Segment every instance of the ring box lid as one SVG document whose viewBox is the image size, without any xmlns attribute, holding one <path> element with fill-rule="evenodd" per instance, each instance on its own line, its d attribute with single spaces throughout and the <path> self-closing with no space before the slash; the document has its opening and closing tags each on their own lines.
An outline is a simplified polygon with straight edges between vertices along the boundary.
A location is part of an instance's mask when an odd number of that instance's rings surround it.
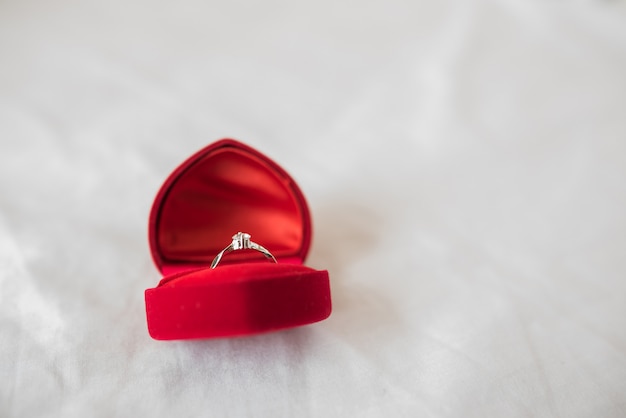
<svg viewBox="0 0 626 418">
<path fill-rule="evenodd" d="M 163 275 L 209 266 L 215 255 L 230 243 L 234 234 L 240 231 L 249 233 L 254 241 L 268 249 L 275 257 L 279 263 L 302 264 L 309 250 L 311 239 L 311 219 L 306 201 L 298 186 L 285 170 L 266 156 L 246 145 L 231 139 L 224 139 L 211 144 L 193 155 L 180 165 L 167 179 L 156 196 L 150 215 L 149 228 L 149 241 L 154 262 Z M 260 261 L 267 262 L 262 254 L 256 251 L 236 251 L 225 256 L 219 265 Z"/>
</svg>

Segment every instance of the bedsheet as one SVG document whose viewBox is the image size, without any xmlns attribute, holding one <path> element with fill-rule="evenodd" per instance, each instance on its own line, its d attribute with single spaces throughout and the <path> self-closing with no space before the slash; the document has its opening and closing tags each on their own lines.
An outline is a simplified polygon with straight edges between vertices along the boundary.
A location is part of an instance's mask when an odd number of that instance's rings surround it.
<svg viewBox="0 0 626 418">
<path fill-rule="evenodd" d="M 58 1 L 4 0 L 0 8 L 0 417 L 212 416 L 217 417 L 523 417 L 620 417 L 626 415 L 626 5 L 624 1 L 545 2 L 516 0 L 315 2 L 264 1 Z M 239 139 L 267 154 L 292 174 L 308 198 L 314 224 L 314 238 L 307 265 L 330 272 L 334 311 L 328 320 L 302 328 L 244 338 L 165 342 L 152 340 L 147 334 L 143 292 L 161 279 L 151 260 L 147 239 L 147 217 L 156 192 L 171 170 L 196 150 L 224 136 Z"/>
</svg>

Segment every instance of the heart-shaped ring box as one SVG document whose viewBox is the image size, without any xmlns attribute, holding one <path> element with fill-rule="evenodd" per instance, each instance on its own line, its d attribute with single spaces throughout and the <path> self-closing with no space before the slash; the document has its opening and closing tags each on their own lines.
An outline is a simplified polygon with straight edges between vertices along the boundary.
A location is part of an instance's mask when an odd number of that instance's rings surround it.
<svg viewBox="0 0 626 418">
<path fill-rule="evenodd" d="M 310 213 L 302 192 L 290 176 L 274 162 L 254 149 L 234 140 L 224 139 L 211 144 L 190 157 L 172 173 L 158 192 L 150 214 L 149 239 L 154 262 L 164 276 L 157 287 L 145 290 L 146 313 L 149 333 L 154 339 L 163 340 L 240 336 L 304 325 L 323 320 L 331 314 L 331 304 L 328 271 L 309 268 L 303 264 L 309 249 L 312 235 Z M 232 241 L 232 235 L 240 231 L 249 233 L 254 241 L 271 252 L 278 262 L 268 261 L 260 251 L 238 250 L 225 255 L 215 269 L 209 268 L 213 258 Z"/>
</svg>

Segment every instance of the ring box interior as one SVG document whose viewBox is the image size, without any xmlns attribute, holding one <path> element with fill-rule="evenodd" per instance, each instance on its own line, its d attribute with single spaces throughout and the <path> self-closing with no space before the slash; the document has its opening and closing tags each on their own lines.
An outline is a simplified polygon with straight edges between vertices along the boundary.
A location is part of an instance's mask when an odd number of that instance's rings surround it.
<svg viewBox="0 0 626 418">
<path fill-rule="evenodd" d="M 149 240 L 153 259 L 163 277 L 156 287 L 145 291 L 146 312 L 149 333 L 154 339 L 163 340 L 239 336 L 283 329 L 313 323 L 327 318 L 331 311 L 329 276 L 327 270 L 315 270 L 303 264 L 310 246 L 312 230 L 310 213 L 305 198 L 296 183 L 280 166 L 251 147 L 230 139 L 224 139 L 209 145 L 190 157 L 169 176 L 155 198 L 149 220 Z M 252 240 L 269 250 L 276 259 L 277 264 L 267 260 L 261 252 L 250 250 L 238 250 L 225 254 L 216 268 L 209 268 L 213 258 L 231 242 L 232 235 L 240 231 L 249 233 Z"/>
</svg>

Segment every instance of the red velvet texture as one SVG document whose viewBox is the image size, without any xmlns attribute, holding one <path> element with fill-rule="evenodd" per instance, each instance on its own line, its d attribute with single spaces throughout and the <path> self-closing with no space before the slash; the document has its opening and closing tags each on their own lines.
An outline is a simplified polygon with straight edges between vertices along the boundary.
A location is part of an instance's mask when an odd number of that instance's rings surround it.
<svg viewBox="0 0 626 418">
<path fill-rule="evenodd" d="M 253 264 L 243 263 L 219 267 L 213 270 L 205 268 L 187 273 L 175 278 L 165 278 L 157 288 L 146 290 L 146 308 L 149 332 L 152 337 L 158 339 L 180 339 L 237 336 L 304 325 L 325 319 L 330 313 L 330 295 L 328 273 L 299 265 L 279 264 Z"/>
<path fill-rule="evenodd" d="M 308 251 L 311 238 L 311 225 L 309 211 L 302 193 L 288 174 L 274 162 L 257 151 L 237 141 L 226 139 L 210 145 L 192 156 L 173 172 L 157 194 L 150 217 L 150 243 L 155 264 L 165 276 L 156 288 L 146 290 L 145 294 L 148 329 L 153 338 L 163 340 L 239 336 L 303 325 L 322 320 L 330 316 L 331 306 L 328 272 L 315 270 L 301 265 Z M 215 270 L 208 267 L 214 256 L 230 243 L 232 235 L 239 231 L 251 233 L 252 240 L 267 248 L 278 259 L 278 264 L 267 262 L 261 253 L 254 251 L 238 251 L 225 255 Z"/>
</svg>

